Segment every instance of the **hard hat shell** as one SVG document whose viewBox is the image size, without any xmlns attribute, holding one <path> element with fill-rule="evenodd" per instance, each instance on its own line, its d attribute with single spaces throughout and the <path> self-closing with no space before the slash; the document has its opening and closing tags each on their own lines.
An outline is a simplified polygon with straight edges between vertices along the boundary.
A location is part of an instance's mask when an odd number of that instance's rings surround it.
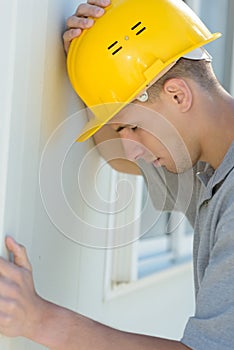
<svg viewBox="0 0 234 350">
<path fill-rule="evenodd" d="M 94 117 L 86 124 L 77 141 L 84 141 L 90 137 L 142 91 L 164 70 L 171 64 L 187 53 L 220 37 L 220 33 L 212 34 L 192 10 L 181 0 L 113 0 L 104 15 L 96 20 L 92 28 L 86 30 L 77 38 L 72 41 L 68 54 L 67 61 L 68 74 L 73 88 L 93 113 Z"/>
</svg>

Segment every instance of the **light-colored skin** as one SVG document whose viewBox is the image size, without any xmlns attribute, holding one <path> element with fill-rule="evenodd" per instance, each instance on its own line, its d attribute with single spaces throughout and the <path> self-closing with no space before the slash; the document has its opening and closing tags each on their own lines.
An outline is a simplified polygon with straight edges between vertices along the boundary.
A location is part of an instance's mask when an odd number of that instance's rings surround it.
<svg viewBox="0 0 234 350">
<path fill-rule="evenodd" d="M 126 166 L 133 173 L 139 173 L 138 167 L 133 164 L 140 156 L 150 163 L 159 157 L 159 163 L 172 172 L 183 172 L 199 160 L 203 160 L 209 163 L 215 168 L 219 166 L 234 138 L 234 99 L 220 87 L 211 93 L 204 93 L 197 84 L 188 79 L 170 79 L 165 85 L 163 90 L 154 103 L 148 101 L 144 103 L 136 102 L 128 106 L 123 110 L 95 135 L 97 143 L 102 146 L 104 139 L 108 143 L 113 137 L 118 143 L 119 147 L 115 155 L 118 159 L 117 168 L 121 170 Z M 33 340 L 53 350 L 84 350 L 88 349 L 103 350 L 111 349 L 136 350 L 184 350 L 188 348 L 180 342 L 142 335 L 132 334 L 116 330 L 84 317 L 78 314 L 42 299 L 35 291 L 31 266 L 24 247 L 15 242 L 12 238 L 6 237 L 6 245 L 8 250 L 14 254 L 14 264 L 0 257 L 0 333 L 10 336 L 23 336 Z M 83 28 L 92 26 L 92 21 L 87 23 L 81 16 L 94 17 L 102 15 L 104 11 L 99 8 L 104 6 L 101 0 L 93 0 L 79 6 L 75 15 L 68 19 L 68 26 L 74 28 L 64 33 L 64 47 L 68 49 L 70 41 L 81 33 Z M 120 159 L 127 156 L 132 162 Z M 107 154 L 107 158 L 112 158 L 111 154 Z"/>
</svg>

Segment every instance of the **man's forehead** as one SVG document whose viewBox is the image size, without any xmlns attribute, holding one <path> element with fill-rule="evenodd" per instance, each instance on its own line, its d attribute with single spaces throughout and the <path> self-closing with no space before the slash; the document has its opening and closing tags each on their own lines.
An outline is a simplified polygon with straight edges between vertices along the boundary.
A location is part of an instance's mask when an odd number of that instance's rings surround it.
<svg viewBox="0 0 234 350">
<path fill-rule="evenodd" d="M 141 108 L 137 108 L 137 103 L 133 102 L 127 105 L 111 119 L 108 123 L 108 124 L 117 123 L 127 123 L 141 114 Z"/>
</svg>

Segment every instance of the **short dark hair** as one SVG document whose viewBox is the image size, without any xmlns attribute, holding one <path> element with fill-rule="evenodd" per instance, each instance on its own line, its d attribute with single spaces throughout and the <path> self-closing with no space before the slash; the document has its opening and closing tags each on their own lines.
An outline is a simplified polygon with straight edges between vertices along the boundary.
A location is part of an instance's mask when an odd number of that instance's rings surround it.
<svg viewBox="0 0 234 350">
<path fill-rule="evenodd" d="M 207 91 L 213 90 L 220 85 L 213 71 L 211 63 L 204 60 L 193 60 L 184 58 L 180 58 L 174 66 L 157 81 L 148 89 L 149 99 L 152 102 L 157 98 L 163 89 L 165 82 L 170 79 L 175 78 L 189 78 L 193 80 L 198 83 L 201 87 Z"/>
</svg>

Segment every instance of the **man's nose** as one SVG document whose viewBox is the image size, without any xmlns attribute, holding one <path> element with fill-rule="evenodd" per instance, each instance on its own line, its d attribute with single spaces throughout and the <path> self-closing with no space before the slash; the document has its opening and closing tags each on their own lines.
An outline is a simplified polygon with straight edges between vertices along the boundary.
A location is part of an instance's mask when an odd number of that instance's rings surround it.
<svg viewBox="0 0 234 350">
<path fill-rule="evenodd" d="M 142 155 L 141 145 L 136 140 L 128 138 L 122 137 L 121 138 L 121 139 L 126 157 L 128 160 L 133 161 L 135 162 L 138 158 L 139 160 L 141 153 Z"/>
</svg>

